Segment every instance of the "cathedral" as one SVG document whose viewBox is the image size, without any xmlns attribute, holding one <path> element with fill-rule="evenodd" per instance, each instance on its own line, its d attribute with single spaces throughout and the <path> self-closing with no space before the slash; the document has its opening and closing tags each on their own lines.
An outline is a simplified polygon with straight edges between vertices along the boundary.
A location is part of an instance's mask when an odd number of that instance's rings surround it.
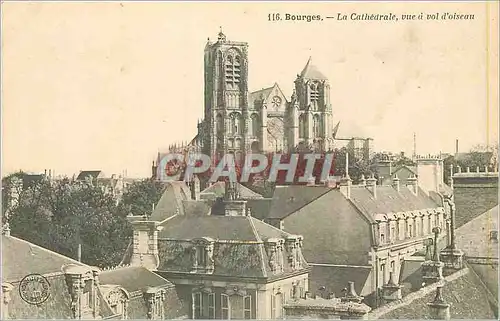
<svg viewBox="0 0 500 321">
<path fill-rule="evenodd" d="M 311 57 L 295 81 L 295 88 L 290 98 L 286 97 L 277 83 L 269 87 L 253 92 L 248 91 L 248 44 L 245 42 L 229 41 L 221 29 L 216 42 L 208 40 L 204 52 L 204 97 L 204 118 L 198 125 L 198 133 L 189 145 L 204 153 L 213 157 L 219 157 L 230 152 L 237 156 L 252 153 L 294 152 L 299 148 L 319 152 L 333 149 L 333 132 L 332 107 L 330 103 L 330 86 L 328 80 L 312 63 Z"/>
</svg>

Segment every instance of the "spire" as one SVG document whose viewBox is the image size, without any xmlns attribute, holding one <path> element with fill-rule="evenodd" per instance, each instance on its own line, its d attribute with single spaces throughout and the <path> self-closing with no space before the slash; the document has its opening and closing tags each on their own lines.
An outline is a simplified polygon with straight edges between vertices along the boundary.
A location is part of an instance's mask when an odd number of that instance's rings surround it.
<svg viewBox="0 0 500 321">
<path fill-rule="evenodd" d="M 318 68 L 312 64 L 312 57 L 309 57 L 309 58 L 307 62 L 300 75 L 301 78 L 310 79 L 323 80 L 327 80 L 328 78 L 318 70 Z"/>
<path fill-rule="evenodd" d="M 226 37 L 222 30 L 222 26 L 220 26 L 220 31 L 218 35 L 218 42 L 224 42 L 226 41 Z"/>
</svg>

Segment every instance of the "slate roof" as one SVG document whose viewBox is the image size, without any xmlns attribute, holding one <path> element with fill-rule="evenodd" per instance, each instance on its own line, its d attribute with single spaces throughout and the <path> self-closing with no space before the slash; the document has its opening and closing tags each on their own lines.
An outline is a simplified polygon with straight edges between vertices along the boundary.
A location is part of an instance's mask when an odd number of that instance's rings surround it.
<svg viewBox="0 0 500 321">
<path fill-rule="evenodd" d="M 35 273 L 43 275 L 61 271 L 61 267 L 65 264 L 71 263 L 86 266 L 84 264 L 55 252 L 49 250 L 24 240 L 11 236 L 2 235 L 2 279 L 5 281 L 16 281 L 20 280 L 25 276 L 29 274 Z"/>
<path fill-rule="evenodd" d="M 207 194 L 214 194 L 216 198 L 217 197 L 223 197 L 225 194 L 225 187 L 224 182 L 217 182 L 200 192 L 200 195 Z M 240 198 L 244 200 L 255 199 L 261 199 L 264 197 L 239 183 L 235 183 L 237 184 L 237 188 L 240 195 Z"/>
<path fill-rule="evenodd" d="M 90 177 L 93 179 L 100 177 L 98 176 L 104 173 L 100 170 L 90 170 L 88 171 L 81 171 L 77 177 L 76 180 L 85 180 L 86 177 Z"/>
<path fill-rule="evenodd" d="M 101 284 L 119 285 L 130 292 L 143 291 L 148 287 L 157 287 L 170 288 L 175 286 L 169 281 L 149 270 L 143 267 L 127 266 L 129 267 L 121 267 L 111 270 L 101 271 L 99 278 Z"/>
<path fill-rule="evenodd" d="M 192 245 L 190 240 L 206 237 L 215 240 L 213 257 L 215 262 L 215 269 L 213 275 L 239 277 L 258 277 L 263 278 L 280 276 L 292 272 L 285 258 L 284 271 L 276 275 L 269 268 L 267 254 L 263 242 L 270 238 L 285 238 L 291 234 L 278 229 L 250 216 L 237 216 L 207 215 L 203 216 L 189 215 L 177 215 L 162 224 L 163 229 L 159 232 L 158 241 L 160 263 L 158 269 L 159 273 L 168 272 L 181 272 L 190 273 L 192 266 L 189 249 Z M 301 272 L 307 272 L 307 263 L 303 259 Z M 288 255 L 285 248 L 283 256 Z"/>
<path fill-rule="evenodd" d="M 163 226 L 163 228 L 159 233 L 158 237 L 163 238 L 183 240 L 189 240 L 201 237 L 209 237 L 218 240 L 249 241 L 259 241 L 259 239 L 264 239 L 274 237 L 283 237 L 289 234 L 268 225 L 257 219 L 247 216 L 229 216 L 207 215 L 203 216 L 185 215 L 179 215 L 167 221 Z"/>
<path fill-rule="evenodd" d="M 324 74 L 320 72 L 318 68 L 312 64 L 312 58 L 310 57 L 300 75 L 302 77 L 308 79 L 326 80 L 328 79 Z"/>
<path fill-rule="evenodd" d="M 470 271 L 452 281 L 445 283 L 442 294 L 445 301 L 451 304 L 450 311 L 451 319 L 497 319 L 497 309 L 491 303 L 488 293 L 477 276 Z M 430 319 L 430 308 L 426 305 L 434 299 L 437 292 L 433 291 L 421 297 L 420 297 L 406 305 L 399 306 L 398 308 L 391 310 L 387 313 L 379 316 L 379 319 Z"/>
<path fill-rule="evenodd" d="M 310 186 L 291 185 L 287 186 L 277 186 L 274 192 L 268 218 L 282 219 L 305 206 L 331 190 L 331 188 L 324 186 Z"/>
<path fill-rule="evenodd" d="M 416 210 L 420 210 L 440 207 L 419 188 L 418 195 L 414 194 L 407 188 L 402 185 L 399 192 L 391 186 L 387 186 L 377 185 L 376 188 L 377 197 L 375 199 L 372 194 L 367 188 L 359 186 L 353 186 L 351 189 L 351 199 L 354 205 L 361 211 L 369 215 L 388 213 L 392 212 L 392 213 Z"/>
<path fill-rule="evenodd" d="M 365 293 L 364 289 L 369 277 L 371 270 L 371 266 L 364 267 L 358 266 L 344 266 L 322 265 L 311 264 L 311 270 L 309 274 L 309 291 L 314 294 L 323 296 L 333 292 L 336 297 L 340 297 L 344 294 L 342 291 L 347 285 L 349 281 L 354 282 L 354 286 L 357 294 L 362 295 L 368 294 L 369 288 Z M 319 289 L 324 286 L 324 291 Z"/>
<path fill-rule="evenodd" d="M 166 219 L 175 215 L 176 213 L 183 214 L 185 209 L 183 203 L 183 201 L 191 199 L 190 195 L 190 191 L 188 187 L 185 182 L 181 181 L 173 181 L 167 183 L 164 192 L 150 217 L 150 220 L 156 221 L 160 222 Z"/>
<path fill-rule="evenodd" d="M 455 184 L 453 191 L 456 208 L 456 227 L 458 228 L 494 207 L 498 205 L 498 188 L 483 188 L 479 187 L 459 188 Z"/>
</svg>

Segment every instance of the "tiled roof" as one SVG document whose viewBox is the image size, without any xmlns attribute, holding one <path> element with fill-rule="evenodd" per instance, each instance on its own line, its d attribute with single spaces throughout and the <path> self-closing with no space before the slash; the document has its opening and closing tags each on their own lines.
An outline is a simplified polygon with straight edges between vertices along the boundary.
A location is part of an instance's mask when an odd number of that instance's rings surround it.
<svg viewBox="0 0 500 321">
<path fill-rule="evenodd" d="M 312 64 L 312 58 L 310 57 L 300 75 L 302 77 L 308 79 L 326 80 L 328 79 L 324 74 L 320 72 L 318 68 Z"/>
<path fill-rule="evenodd" d="M 311 270 L 309 274 L 309 291 L 314 294 L 325 296 L 330 293 L 334 293 L 336 297 L 340 297 L 344 294 L 342 290 L 347 287 L 348 282 L 350 281 L 354 282 L 355 289 L 357 294 L 362 295 L 362 296 L 369 293 L 365 291 L 365 284 L 369 281 L 369 277 L 371 270 L 370 266 L 365 267 L 355 266 L 344 266 L 322 265 L 311 265 Z M 370 290 L 367 286 L 366 291 Z"/>
<path fill-rule="evenodd" d="M 191 199 L 190 195 L 190 191 L 188 187 L 185 182 L 181 181 L 173 181 L 167 183 L 164 191 L 150 218 L 150 220 L 156 221 L 160 222 L 176 214 L 184 214 L 184 210 L 183 201 Z"/>
<path fill-rule="evenodd" d="M 353 186 L 351 189 L 351 199 L 354 205 L 361 211 L 368 215 L 372 215 L 380 213 L 400 212 L 440 207 L 419 188 L 418 195 L 414 194 L 407 188 L 402 185 L 399 192 L 391 186 L 376 185 L 376 191 L 377 196 L 375 199 L 372 194 L 367 188 L 359 186 Z"/>
<path fill-rule="evenodd" d="M 455 232 L 457 246 L 463 251 L 467 257 L 481 257 L 498 258 L 498 241 L 490 240 L 490 231 L 498 231 L 498 205 L 493 208 L 458 228 Z"/>
<path fill-rule="evenodd" d="M 264 198 L 262 199 L 248 200 L 247 205 L 251 212 L 251 216 L 260 219 L 265 219 L 269 214 L 273 200 L 274 199 L 268 198 Z"/>
<path fill-rule="evenodd" d="M 240 195 L 240 198 L 245 200 L 254 199 L 263 199 L 262 195 L 259 194 L 242 185 L 239 183 L 237 183 L 237 188 Z M 225 187 L 224 182 L 217 182 L 212 185 L 208 187 L 199 194 L 207 194 L 212 193 L 217 197 L 223 197 L 225 194 Z"/>
<path fill-rule="evenodd" d="M 43 274 L 41 275 L 57 272 L 61 272 L 61 267 L 65 264 L 71 263 L 85 266 L 84 264 L 77 261 L 31 243 L 12 236 L 8 236 L 2 235 L 2 277 L 4 281 L 11 281 L 20 280 L 25 276 L 32 273 Z"/>
<path fill-rule="evenodd" d="M 94 179 L 98 178 L 99 175 L 103 173 L 102 172 L 101 170 L 92 170 L 90 171 L 81 171 L 77 177 L 77 180 L 85 180 L 86 177 L 90 177 Z"/>
<path fill-rule="evenodd" d="M 468 273 L 452 281 L 445 283 L 442 293 L 444 300 L 451 305 L 450 309 L 451 319 L 497 319 L 496 309 L 492 307 L 488 293 L 475 274 L 470 271 Z M 402 305 L 395 309 L 391 310 L 387 313 L 379 316 L 380 319 L 429 319 L 431 316 L 430 310 L 427 303 L 432 302 L 437 292 L 433 291 L 423 296 L 418 298 L 406 305 Z"/>
<path fill-rule="evenodd" d="M 128 292 L 142 291 L 149 287 L 160 287 L 169 288 L 174 286 L 171 282 L 154 273 L 143 267 L 136 267 L 131 266 L 127 267 L 123 267 L 100 272 L 100 283 L 104 285 L 108 284 L 113 285 L 119 285 L 126 289 Z"/>
<path fill-rule="evenodd" d="M 282 219 L 300 209 L 331 190 L 331 188 L 324 186 L 313 186 L 291 185 L 289 186 L 277 186 L 274 192 L 268 218 L 273 218 Z"/>
</svg>

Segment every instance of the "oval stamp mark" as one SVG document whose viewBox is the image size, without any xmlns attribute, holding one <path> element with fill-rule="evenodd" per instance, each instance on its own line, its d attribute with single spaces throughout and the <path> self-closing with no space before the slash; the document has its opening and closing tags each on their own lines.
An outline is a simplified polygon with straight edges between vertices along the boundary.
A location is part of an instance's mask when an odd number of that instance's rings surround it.
<svg viewBox="0 0 500 321">
<path fill-rule="evenodd" d="M 39 274 L 29 274 L 22 279 L 19 285 L 19 292 L 22 299 L 29 304 L 36 305 L 40 305 L 48 299 L 50 295 L 50 284 L 47 279 L 43 276 Z"/>
</svg>

